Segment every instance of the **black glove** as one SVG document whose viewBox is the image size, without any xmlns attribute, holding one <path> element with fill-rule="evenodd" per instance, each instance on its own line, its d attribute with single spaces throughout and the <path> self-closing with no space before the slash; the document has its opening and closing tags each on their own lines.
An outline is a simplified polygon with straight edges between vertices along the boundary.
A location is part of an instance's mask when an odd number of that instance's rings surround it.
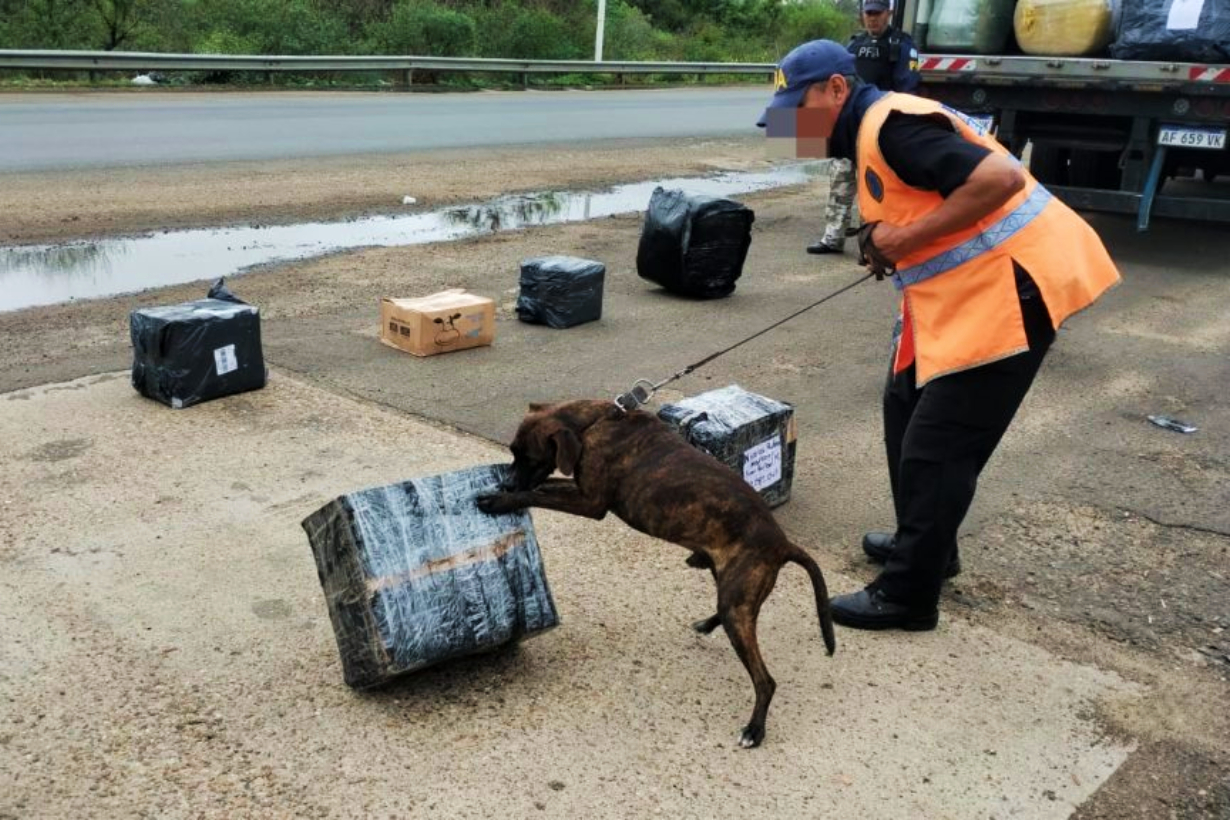
<svg viewBox="0 0 1230 820">
<path fill-rule="evenodd" d="M 883 256 L 872 240 L 872 233 L 879 222 L 870 222 L 865 224 L 858 230 L 859 264 L 869 268 L 878 281 L 883 280 L 885 276 L 895 273 L 895 264 Z"/>
</svg>

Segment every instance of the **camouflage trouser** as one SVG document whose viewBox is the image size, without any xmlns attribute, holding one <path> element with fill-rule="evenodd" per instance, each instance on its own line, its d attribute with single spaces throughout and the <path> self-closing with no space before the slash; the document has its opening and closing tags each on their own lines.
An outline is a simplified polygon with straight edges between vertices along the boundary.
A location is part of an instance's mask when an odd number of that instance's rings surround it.
<svg viewBox="0 0 1230 820">
<path fill-rule="evenodd" d="M 846 231 L 850 227 L 855 206 L 855 197 L 856 189 L 853 163 L 849 160 L 835 158 L 830 160 L 830 189 L 824 217 L 825 227 L 821 242 L 826 245 L 836 248 L 843 248 L 846 240 Z"/>
</svg>

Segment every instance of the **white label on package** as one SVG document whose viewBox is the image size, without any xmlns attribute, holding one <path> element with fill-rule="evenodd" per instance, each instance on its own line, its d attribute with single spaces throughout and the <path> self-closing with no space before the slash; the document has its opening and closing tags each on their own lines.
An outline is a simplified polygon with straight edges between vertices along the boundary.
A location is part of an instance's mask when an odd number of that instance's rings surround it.
<svg viewBox="0 0 1230 820">
<path fill-rule="evenodd" d="M 1205 0 L 1173 0 L 1167 19 L 1167 30 L 1191 30 L 1197 28 Z"/>
<path fill-rule="evenodd" d="M 758 491 L 777 483 L 782 478 L 782 461 L 780 437 L 776 435 L 744 451 L 743 476 L 748 484 Z"/>
<path fill-rule="evenodd" d="M 214 350 L 214 355 L 217 375 L 221 376 L 238 369 L 238 364 L 235 349 L 235 345 L 231 344 Z"/>
</svg>

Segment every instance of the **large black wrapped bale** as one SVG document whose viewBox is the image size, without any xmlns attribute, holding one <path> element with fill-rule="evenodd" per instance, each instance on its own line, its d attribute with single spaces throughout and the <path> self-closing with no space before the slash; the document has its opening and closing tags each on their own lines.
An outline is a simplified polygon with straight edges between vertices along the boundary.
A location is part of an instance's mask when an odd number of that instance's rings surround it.
<svg viewBox="0 0 1230 820">
<path fill-rule="evenodd" d="M 1205 63 L 1225 63 L 1230 61 L 1230 0 L 1203 0 L 1199 2 L 1185 2 L 1181 0 L 1122 0 L 1116 37 L 1110 48 L 1113 58 L 1129 60 L 1174 61 Z"/>
<path fill-rule="evenodd" d="M 602 263 L 570 256 L 556 255 L 523 260 L 520 267 L 520 290 L 515 311 L 520 320 L 560 329 L 600 319 L 602 310 L 604 282 L 606 268 Z"/>
<path fill-rule="evenodd" d="M 264 387 L 268 378 L 262 351 L 259 310 L 235 297 L 219 279 L 210 290 L 207 298 L 182 304 L 139 309 L 130 313 L 130 334 L 133 350 L 132 385 L 142 395 L 178 409 L 221 397 Z"/>
<path fill-rule="evenodd" d="M 703 196 L 691 196 L 679 190 L 666 190 L 657 186 L 651 196 L 638 246 L 637 269 L 640 277 L 660 285 L 668 291 L 689 297 L 705 299 L 725 297 L 734 291 L 750 246 L 754 212 L 737 201 Z"/>
<path fill-rule="evenodd" d="M 325 505 L 302 522 L 312 549 L 341 657 L 345 682 L 351 687 L 365 688 L 381 684 L 393 677 L 450 659 L 493 649 L 555 626 L 559 618 L 547 583 L 529 512 L 492 516 L 478 510 L 476 497 L 497 491 L 508 469 L 506 465 L 486 465 L 346 494 Z"/>
<path fill-rule="evenodd" d="M 778 506 L 789 500 L 793 477 L 797 441 L 792 406 L 744 390 L 736 384 L 662 406 L 657 416 L 676 428 L 688 442 L 732 468 L 772 506 Z"/>
</svg>

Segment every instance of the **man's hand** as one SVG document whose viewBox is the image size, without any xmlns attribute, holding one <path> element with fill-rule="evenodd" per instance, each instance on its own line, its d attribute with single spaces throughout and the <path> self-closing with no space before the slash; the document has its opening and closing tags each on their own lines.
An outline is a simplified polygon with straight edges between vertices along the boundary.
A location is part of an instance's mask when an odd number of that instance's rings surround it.
<svg viewBox="0 0 1230 820">
<path fill-rule="evenodd" d="M 876 272 L 895 269 L 896 264 L 937 238 L 966 228 L 996 209 L 1024 187 L 1026 179 L 1017 162 L 993 153 L 977 165 L 964 184 L 952 192 L 937 209 L 908 226 L 882 222 L 866 225 L 860 231 L 860 250 L 865 258 L 859 261 Z"/>
<path fill-rule="evenodd" d="M 877 222 L 869 222 L 860 227 L 856 233 L 859 253 L 858 264 L 867 268 L 875 277 L 879 281 L 895 272 L 895 263 L 887 258 L 878 250 L 871 236 L 881 223 Z"/>
<path fill-rule="evenodd" d="M 887 263 L 886 267 L 895 267 L 896 263 L 915 249 L 911 244 L 911 239 L 908 231 L 899 226 L 883 222 L 872 225 L 868 241 L 881 258 L 881 263 Z"/>
</svg>

